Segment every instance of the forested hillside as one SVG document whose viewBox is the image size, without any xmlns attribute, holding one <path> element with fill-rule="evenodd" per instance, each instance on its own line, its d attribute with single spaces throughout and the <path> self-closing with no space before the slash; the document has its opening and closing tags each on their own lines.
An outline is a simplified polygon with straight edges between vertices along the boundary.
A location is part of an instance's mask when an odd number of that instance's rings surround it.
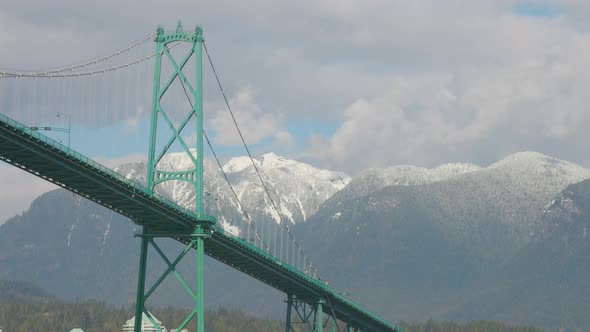
<svg viewBox="0 0 590 332">
<path fill-rule="evenodd" d="M 0 281 L 0 325 L 5 332 L 39 332 L 68 331 L 76 327 L 82 328 L 87 332 L 120 332 L 124 323 L 133 317 L 134 310 L 133 306 L 112 307 L 100 301 L 93 300 L 70 302 L 56 299 L 39 287 L 31 283 L 19 281 Z M 261 332 L 282 331 L 284 323 L 279 320 L 257 317 L 242 311 L 219 308 L 206 311 L 206 323 L 208 331 L 217 332 Z M 431 320 L 423 323 L 406 323 L 402 321 L 399 325 L 407 332 L 493 332 L 497 331 L 508 332 L 537 332 L 542 330 L 531 327 L 518 327 L 496 322 L 489 322 L 485 321 L 464 323 L 446 322 L 436 322 Z M 154 308 L 149 311 L 162 322 L 167 329 L 175 328 L 189 314 L 189 310 L 175 307 Z M 296 329 L 296 332 L 305 331 Z"/>
<path fill-rule="evenodd" d="M 69 303 L 49 299 L 42 301 L 23 303 L 0 303 L 0 325 L 5 331 L 18 332 L 39 332 L 68 331 L 75 327 L 81 327 L 87 332 L 120 332 L 124 323 L 133 316 L 133 309 L 128 307 L 114 308 L 97 301 L 89 301 Z M 221 308 L 214 310 L 206 311 L 206 320 L 207 330 L 213 332 L 264 332 L 283 331 L 284 323 L 280 321 L 256 317 L 237 310 L 229 310 Z M 401 323 L 400 326 L 407 332 L 541 332 L 541 329 L 530 327 L 518 327 L 496 322 L 489 322 L 485 321 L 464 323 L 428 321 L 424 323 Z M 188 314 L 188 310 L 170 307 L 150 310 L 152 314 L 162 321 L 167 328 L 173 327 L 172 322 L 177 324 Z"/>
</svg>

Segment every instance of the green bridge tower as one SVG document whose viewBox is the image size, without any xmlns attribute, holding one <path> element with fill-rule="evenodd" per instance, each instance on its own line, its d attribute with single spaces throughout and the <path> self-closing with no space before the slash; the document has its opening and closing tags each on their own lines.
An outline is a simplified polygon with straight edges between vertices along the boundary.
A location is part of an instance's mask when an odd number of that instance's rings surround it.
<svg viewBox="0 0 590 332">
<path fill-rule="evenodd" d="M 141 235 L 141 248 L 138 281 L 134 332 L 141 332 L 142 317 L 147 317 L 158 331 L 162 332 L 155 320 L 146 308 L 146 302 L 168 275 L 173 273 L 194 301 L 194 308 L 176 330 L 181 331 L 192 319 L 197 318 L 197 332 L 204 332 L 204 296 L 203 265 L 205 238 L 210 235 L 210 227 L 215 223 L 215 219 L 205 215 L 203 203 L 203 141 L 202 46 L 204 40 L 201 27 L 197 27 L 194 32 L 185 33 L 180 22 L 174 33 L 165 33 L 162 27 L 157 29 L 154 80 L 147 171 L 147 188 L 153 197 L 156 185 L 168 181 L 185 181 L 195 188 L 195 214 L 197 221 L 192 229 L 178 227 L 165 222 L 160 226 L 144 226 Z M 162 97 L 171 92 L 174 81 L 179 81 L 191 106 L 188 114 L 183 115 L 183 121 L 178 125 L 173 122 L 172 109 L 166 109 L 162 104 Z M 192 162 L 192 169 L 180 171 L 165 170 L 160 167 L 160 163 L 175 142 Z M 168 267 L 151 288 L 146 291 L 146 275 L 148 250 L 151 245 Z M 192 248 L 196 249 L 196 288 L 191 287 L 177 270 L 176 266 Z M 185 248 L 174 260 L 170 260 L 153 240 L 157 238 L 174 238 L 186 244 Z M 196 156 L 182 136 L 183 130 L 189 131 L 188 123 L 196 124 L 196 148 Z M 175 59 L 170 49 L 183 44 L 189 49 L 182 59 Z M 173 73 L 168 77 L 162 77 L 163 60 L 171 65 Z M 187 78 L 186 70 L 192 60 L 194 64 L 194 78 L 192 82 Z M 169 129 L 170 136 L 163 139 L 158 130 L 159 123 Z"/>
</svg>

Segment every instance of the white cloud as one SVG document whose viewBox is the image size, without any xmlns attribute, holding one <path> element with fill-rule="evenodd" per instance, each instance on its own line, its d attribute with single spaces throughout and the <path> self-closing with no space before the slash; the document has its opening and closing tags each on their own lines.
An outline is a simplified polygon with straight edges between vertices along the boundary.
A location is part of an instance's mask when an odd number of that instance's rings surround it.
<svg viewBox="0 0 590 332">
<path fill-rule="evenodd" d="M 498 140 L 497 153 L 503 153 L 505 139 L 515 139 L 535 149 L 534 142 L 547 139 L 562 140 L 587 132 L 587 124 L 590 117 L 588 110 L 588 96 L 584 88 L 590 84 L 590 60 L 568 50 L 550 55 L 540 54 L 538 58 L 510 66 L 505 65 L 469 66 L 449 74 L 413 75 L 399 78 L 387 94 L 369 99 L 360 98 L 345 109 L 342 125 L 328 141 L 315 139 L 309 142 L 311 153 L 322 158 L 350 165 L 349 171 L 372 166 L 383 166 L 398 163 L 414 162 L 433 165 L 452 155 L 463 160 L 474 144 L 481 144 L 484 148 L 486 142 Z M 512 141 L 512 149 L 517 151 L 524 147 Z"/>
<path fill-rule="evenodd" d="M 280 130 L 275 133 L 274 138 L 273 145 L 275 150 L 279 150 L 283 151 L 291 149 L 295 146 L 295 140 L 294 138 L 288 131 L 284 130 Z"/>
<path fill-rule="evenodd" d="M 137 105 L 136 108 L 135 114 L 131 115 L 126 119 L 124 121 L 124 129 L 127 133 L 137 135 L 141 121 L 143 120 L 145 115 L 145 111 L 143 105 Z"/>
<path fill-rule="evenodd" d="M 256 103 L 254 91 L 250 88 L 243 88 L 232 98 L 230 98 L 229 102 L 241 131 L 247 144 L 255 144 L 268 137 L 276 136 L 278 138 L 283 140 L 288 137 L 284 129 L 281 129 L 282 123 L 281 115 L 263 111 L 260 106 Z M 211 127 L 216 131 L 215 139 L 216 143 L 224 145 L 234 145 L 241 144 L 240 138 L 230 114 L 225 108 L 217 112 L 215 117 L 210 121 Z"/>
<path fill-rule="evenodd" d="M 587 83 L 590 54 L 587 22 L 590 8 L 586 0 L 553 0 L 559 9 L 553 17 L 533 17 L 514 12 L 514 6 L 528 1 L 513 0 L 495 1 L 423 0 L 417 1 L 387 0 L 267 1 L 203 1 L 198 4 L 173 0 L 164 9 L 155 2 L 128 1 L 124 3 L 107 0 L 95 8 L 84 2 L 57 0 L 50 5 L 32 5 L 31 1 L 3 3 L 0 7 L 7 45 L 11 47 L 10 63 L 22 58 L 25 67 L 39 48 L 37 44 L 20 47 L 11 35 L 22 30 L 26 39 L 46 38 L 53 47 L 50 52 L 63 52 L 85 58 L 87 53 L 106 52 L 154 29 L 154 22 L 164 22 L 167 29 L 173 28 L 180 12 L 187 30 L 197 23 L 204 25 L 207 43 L 228 91 L 240 91 L 231 101 L 248 143 L 290 141 L 284 125 L 290 121 L 309 122 L 312 126 L 316 121 L 341 123 L 333 137 L 309 136 L 310 147 L 306 154 L 317 156 L 316 161 L 333 158 L 332 165 L 362 151 L 367 161 L 347 164 L 352 169 L 396 163 L 438 163 L 458 158 L 475 162 L 493 158 L 509 150 L 533 146 L 549 154 L 563 153 L 560 144 L 574 146 L 584 132 L 590 132 L 584 108 L 588 101 L 583 90 Z M 239 141 L 227 112 L 208 113 L 220 144 L 235 144 Z M 220 105 L 220 100 L 207 88 L 204 97 L 208 104 Z M 122 14 L 139 6 L 143 10 L 132 18 Z M 560 156 L 574 160 L 579 152 Z M 134 115 L 130 114 L 129 124 L 136 125 Z M 216 83 L 206 79 L 206 88 Z M 51 65 L 55 57 L 44 59 Z M 89 30 L 94 38 L 86 38 Z M 252 89 L 239 90 L 241 85 Z"/>
</svg>

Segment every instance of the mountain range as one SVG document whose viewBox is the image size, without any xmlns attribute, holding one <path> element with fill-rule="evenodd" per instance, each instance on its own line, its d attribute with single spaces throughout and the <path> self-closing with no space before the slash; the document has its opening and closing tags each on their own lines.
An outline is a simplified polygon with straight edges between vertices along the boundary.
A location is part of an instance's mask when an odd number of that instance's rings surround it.
<svg viewBox="0 0 590 332">
<path fill-rule="evenodd" d="M 321 203 L 346 186 L 351 178 L 343 173 L 320 169 L 279 156 L 273 153 L 269 153 L 262 156 L 259 160 L 246 157 L 238 157 L 228 160 L 221 168 L 213 161 L 209 159 L 204 160 L 205 204 L 206 212 L 219 217 L 221 223 L 229 229 L 236 229 L 234 223 L 240 219 L 240 208 L 238 202 L 228 186 L 223 173 L 228 177 L 239 199 L 253 220 L 279 222 L 281 217 L 271 207 L 270 202 L 261 183 L 253 163 L 256 165 L 273 199 L 285 220 L 293 224 L 306 220 L 317 211 Z M 155 188 L 159 194 L 189 209 L 195 209 L 195 192 L 189 183 L 180 181 L 168 181 Z M 165 156 L 158 166 L 165 170 L 185 170 L 192 166 L 190 159 L 183 153 L 174 153 Z M 146 163 L 129 163 L 115 168 L 116 171 L 137 182 L 145 185 Z"/>
<path fill-rule="evenodd" d="M 317 168 L 273 154 L 267 154 L 255 161 L 284 219 L 292 225 L 298 240 L 319 269 L 323 279 L 347 296 L 392 320 L 461 319 L 496 319 L 510 322 L 582 329 L 590 324 L 588 296 L 590 267 L 585 261 L 590 247 L 585 243 L 590 231 L 590 170 L 574 164 L 532 152 L 522 152 L 507 157 L 487 167 L 455 163 L 430 169 L 411 166 L 399 166 L 383 169 L 369 169 L 352 178 L 345 174 Z M 131 238 L 137 229 L 125 218 L 58 188 L 37 198 L 28 210 L 0 226 L 0 279 L 21 279 L 34 282 L 63 298 L 98 298 L 116 304 L 132 303 L 134 299 L 138 243 Z M 216 262 L 207 261 L 208 304 L 256 307 L 258 313 L 279 314 L 283 311 L 276 307 L 282 295 Z M 245 208 L 257 223 L 276 223 L 279 217 L 273 210 L 249 158 L 231 158 L 222 166 Z M 241 233 L 244 226 L 239 223 L 240 209 L 217 165 L 207 160 L 205 167 L 207 208 L 229 232 Z M 184 182 L 170 182 L 157 187 L 157 192 L 190 209 L 195 195 Z M 116 170 L 134 181 L 145 182 L 145 164 L 133 163 L 119 166 Z M 159 304 L 176 303 L 179 294 L 172 282 L 165 284 Z M 163 161 L 169 169 L 183 169 L 187 162 L 181 155 L 172 155 Z M 167 250 L 175 250 L 174 245 L 165 244 Z M 191 264 L 184 269 L 191 274 Z M 164 267 L 155 263 L 156 270 Z"/>
</svg>

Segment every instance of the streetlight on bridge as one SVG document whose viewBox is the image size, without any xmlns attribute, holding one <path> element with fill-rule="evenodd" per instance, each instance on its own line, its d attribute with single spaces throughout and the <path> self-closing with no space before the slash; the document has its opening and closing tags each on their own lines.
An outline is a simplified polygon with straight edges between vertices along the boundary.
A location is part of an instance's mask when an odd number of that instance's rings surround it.
<svg viewBox="0 0 590 332">
<path fill-rule="evenodd" d="M 47 131 L 58 132 L 67 133 L 67 145 L 68 149 L 70 147 L 71 137 L 71 116 L 68 114 L 61 112 L 57 112 L 56 115 L 57 118 L 67 117 L 68 124 L 67 127 L 45 126 L 31 126 L 30 129 L 36 131 Z"/>
</svg>

